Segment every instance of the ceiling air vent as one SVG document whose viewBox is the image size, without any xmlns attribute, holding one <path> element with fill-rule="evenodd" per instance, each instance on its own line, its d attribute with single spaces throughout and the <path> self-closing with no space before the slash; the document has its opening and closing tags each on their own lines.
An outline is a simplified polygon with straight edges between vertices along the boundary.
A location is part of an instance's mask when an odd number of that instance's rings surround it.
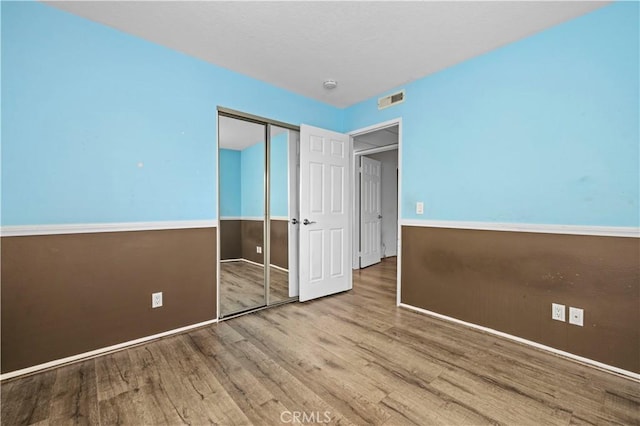
<svg viewBox="0 0 640 426">
<path fill-rule="evenodd" d="M 383 109 L 404 102 L 405 98 L 405 90 L 403 90 L 398 92 L 378 99 L 378 110 Z"/>
</svg>

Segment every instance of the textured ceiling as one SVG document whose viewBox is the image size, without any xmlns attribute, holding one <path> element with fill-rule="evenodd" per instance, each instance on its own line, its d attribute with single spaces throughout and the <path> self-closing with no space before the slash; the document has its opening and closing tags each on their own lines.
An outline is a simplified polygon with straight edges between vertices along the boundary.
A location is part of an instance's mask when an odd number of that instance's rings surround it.
<svg viewBox="0 0 640 426">
<path fill-rule="evenodd" d="M 171 1 L 74 1 L 70 2 L 46 1 L 50 5 L 110 26 L 229 69 L 338 107 L 345 107 L 407 83 L 600 7 L 608 2 L 556 1 L 467 2 L 447 1 L 436 2 L 300 1 L 275 2 Z M 326 92 L 321 83 L 327 78 L 338 80 L 338 89 Z"/>
</svg>

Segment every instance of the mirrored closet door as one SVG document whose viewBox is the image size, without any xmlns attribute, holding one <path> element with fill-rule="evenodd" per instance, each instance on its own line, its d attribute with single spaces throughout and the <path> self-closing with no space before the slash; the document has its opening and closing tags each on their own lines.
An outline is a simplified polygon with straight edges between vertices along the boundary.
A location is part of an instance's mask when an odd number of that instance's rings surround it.
<svg viewBox="0 0 640 426">
<path fill-rule="evenodd" d="M 270 256 L 269 275 L 269 289 L 268 298 L 270 304 L 280 303 L 298 295 L 298 194 L 297 177 L 299 173 L 299 157 L 298 152 L 299 132 L 272 125 L 270 129 L 269 162 L 269 191 L 270 195 L 269 209 L 270 239 L 269 252 Z"/>
<path fill-rule="evenodd" d="M 298 198 L 298 133 L 295 129 L 221 112 L 218 119 L 219 201 L 219 310 L 222 318 L 297 299 L 298 226 L 297 222 Z"/>
</svg>

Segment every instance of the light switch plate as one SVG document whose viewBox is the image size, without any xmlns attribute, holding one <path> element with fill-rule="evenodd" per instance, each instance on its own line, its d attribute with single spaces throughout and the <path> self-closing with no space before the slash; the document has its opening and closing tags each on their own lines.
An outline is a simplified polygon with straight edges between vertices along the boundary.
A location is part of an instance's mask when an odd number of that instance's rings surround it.
<svg viewBox="0 0 640 426">
<path fill-rule="evenodd" d="M 422 202 L 417 202 L 416 205 L 416 214 L 420 214 L 420 215 L 424 213 L 424 203 Z"/>
</svg>

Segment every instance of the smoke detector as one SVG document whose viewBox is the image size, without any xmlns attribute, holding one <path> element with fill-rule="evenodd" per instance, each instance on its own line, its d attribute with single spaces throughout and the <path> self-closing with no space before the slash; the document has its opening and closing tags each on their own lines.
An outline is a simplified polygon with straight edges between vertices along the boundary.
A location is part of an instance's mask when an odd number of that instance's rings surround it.
<svg viewBox="0 0 640 426">
<path fill-rule="evenodd" d="M 323 87 L 328 90 L 331 90 L 336 88 L 338 84 L 337 81 L 336 81 L 332 79 L 328 79 L 323 82 Z"/>
</svg>

